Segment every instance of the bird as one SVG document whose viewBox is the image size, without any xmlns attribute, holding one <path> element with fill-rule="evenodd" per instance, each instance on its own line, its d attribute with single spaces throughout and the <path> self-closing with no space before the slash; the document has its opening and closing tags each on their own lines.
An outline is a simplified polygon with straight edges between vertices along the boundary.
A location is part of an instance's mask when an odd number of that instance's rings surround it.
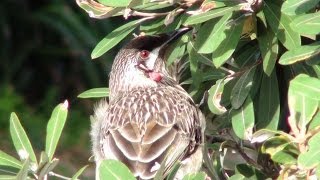
<svg viewBox="0 0 320 180">
<path fill-rule="evenodd" d="M 91 131 L 92 149 L 97 168 L 103 160 L 110 159 L 118 160 L 125 164 L 137 179 L 153 179 L 158 171 L 161 169 L 162 177 L 166 177 L 178 162 L 181 165 L 175 175 L 175 179 L 182 179 L 185 174 L 199 171 L 202 165 L 205 122 L 203 115 L 188 93 L 183 89 L 171 74 L 166 66 L 165 55 L 170 44 L 192 29 L 188 27 L 184 27 L 172 32 L 153 35 L 144 35 L 136 37 L 123 46 L 115 57 L 110 73 L 109 86 L 109 102 L 105 99 L 100 100 L 96 105 L 94 109 L 92 126 Z"/>
</svg>

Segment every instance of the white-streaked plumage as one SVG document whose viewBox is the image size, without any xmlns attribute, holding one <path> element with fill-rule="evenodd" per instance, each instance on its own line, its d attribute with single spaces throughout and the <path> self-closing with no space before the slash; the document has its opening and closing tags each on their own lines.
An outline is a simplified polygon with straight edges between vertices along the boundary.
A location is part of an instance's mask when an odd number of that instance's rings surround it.
<svg viewBox="0 0 320 180">
<path fill-rule="evenodd" d="M 136 38 L 130 42 L 123 48 L 119 52 L 114 62 L 110 76 L 109 86 L 110 90 L 109 105 L 106 100 L 102 100 L 95 108 L 91 135 L 93 143 L 93 151 L 97 165 L 104 159 L 116 159 L 121 161 L 128 166 L 135 176 L 141 179 L 152 179 L 161 165 L 160 164 L 165 163 L 164 175 L 166 175 L 176 163 L 181 161 L 181 167 L 177 173 L 176 178 L 181 179 L 185 174 L 199 170 L 202 163 L 202 150 L 203 136 L 205 125 L 203 116 L 187 92 L 169 75 L 165 68 L 165 63 L 163 59 L 165 47 L 163 45 L 171 37 L 167 35 L 161 35 L 157 36 L 145 36 Z M 156 81 L 148 77 L 148 73 L 137 66 L 141 62 L 145 68 L 159 73 L 163 76 L 160 81 Z M 146 49 L 150 51 L 149 59 L 139 59 L 139 51 Z"/>
</svg>

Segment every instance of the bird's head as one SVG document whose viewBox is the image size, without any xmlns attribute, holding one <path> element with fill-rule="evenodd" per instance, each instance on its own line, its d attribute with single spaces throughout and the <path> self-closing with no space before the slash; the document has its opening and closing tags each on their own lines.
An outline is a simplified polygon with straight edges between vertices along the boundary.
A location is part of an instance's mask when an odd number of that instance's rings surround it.
<svg viewBox="0 0 320 180">
<path fill-rule="evenodd" d="M 182 28 L 173 32 L 165 34 L 153 35 L 148 35 L 136 37 L 123 47 L 118 53 L 114 61 L 110 75 L 109 86 L 111 93 L 115 94 L 117 92 L 124 91 L 128 91 L 138 87 L 142 87 L 157 86 L 161 81 L 164 76 L 169 76 L 166 69 L 165 62 L 164 58 L 167 45 L 174 41 L 190 30 L 190 28 Z"/>
</svg>

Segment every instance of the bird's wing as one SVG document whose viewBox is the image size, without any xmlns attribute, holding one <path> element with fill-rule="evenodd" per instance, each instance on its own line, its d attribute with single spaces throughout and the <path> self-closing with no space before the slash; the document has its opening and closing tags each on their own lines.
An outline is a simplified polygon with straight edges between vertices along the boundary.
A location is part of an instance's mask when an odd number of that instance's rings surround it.
<svg viewBox="0 0 320 180">
<path fill-rule="evenodd" d="M 136 176 L 144 179 L 148 179 L 154 177 L 155 173 L 164 159 L 166 159 L 165 166 L 166 173 L 175 163 L 194 151 L 197 146 L 197 142 L 200 142 L 201 136 L 199 119 L 198 112 L 191 99 L 176 89 L 167 87 L 161 88 L 154 88 L 140 89 L 129 93 L 118 99 L 117 101 L 111 102 L 106 113 L 103 117 L 95 117 L 102 122 L 100 142 L 101 151 L 105 159 L 111 158 L 120 160 L 126 164 Z"/>
</svg>

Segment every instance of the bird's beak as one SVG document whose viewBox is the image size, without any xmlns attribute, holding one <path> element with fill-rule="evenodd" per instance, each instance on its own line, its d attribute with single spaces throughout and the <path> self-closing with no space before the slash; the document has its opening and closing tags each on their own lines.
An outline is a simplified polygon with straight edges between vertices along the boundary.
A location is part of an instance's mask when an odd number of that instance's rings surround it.
<svg viewBox="0 0 320 180">
<path fill-rule="evenodd" d="M 176 40 L 188 32 L 193 28 L 189 27 L 184 27 L 182 28 L 181 28 L 170 33 L 167 33 L 166 35 L 168 38 L 168 40 L 163 43 L 162 46 L 168 45 L 169 44 Z"/>
</svg>

